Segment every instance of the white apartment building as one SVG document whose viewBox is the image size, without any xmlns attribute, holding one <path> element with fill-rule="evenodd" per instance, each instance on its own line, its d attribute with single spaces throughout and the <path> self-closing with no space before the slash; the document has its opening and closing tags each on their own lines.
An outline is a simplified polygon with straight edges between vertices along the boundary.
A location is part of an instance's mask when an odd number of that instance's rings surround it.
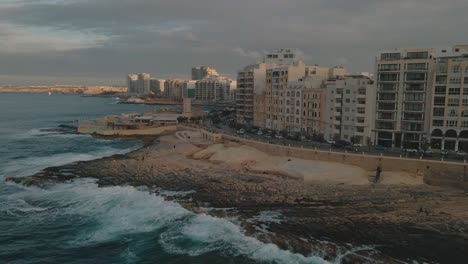
<svg viewBox="0 0 468 264">
<path fill-rule="evenodd" d="M 336 79 L 330 79 L 326 81 L 326 88 L 325 111 L 323 114 L 323 122 L 326 123 L 325 138 L 332 139 L 339 139 L 355 143 L 366 145 L 370 142 L 373 142 L 373 131 L 375 116 L 375 92 L 373 80 L 365 76 L 359 75 L 350 75 Z"/>
<path fill-rule="evenodd" d="M 155 94 L 158 95 L 162 94 L 162 93 L 164 89 L 164 84 L 165 80 L 155 79 L 157 78 L 151 78 L 150 81 L 150 91 Z"/>
<path fill-rule="evenodd" d="M 169 79 L 165 81 L 164 86 L 164 90 L 163 94 L 165 98 L 181 99 L 188 98 L 188 81 L 176 79 Z"/>
<path fill-rule="evenodd" d="M 137 94 L 137 85 L 138 75 L 136 74 L 128 74 L 127 77 L 127 88 L 128 88 L 127 92 L 130 94 Z"/>
<path fill-rule="evenodd" d="M 377 92 L 375 134 L 375 144 L 390 147 L 412 148 L 417 149 L 424 138 L 428 137 L 427 131 L 429 131 L 431 111 L 431 107 L 434 61 L 434 49 L 400 49 L 383 53 L 376 60 L 376 86 Z"/>
<path fill-rule="evenodd" d="M 235 85 L 235 81 L 225 78 L 216 78 L 212 77 L 210 78 L 204 78 L 206 79 L 196 81 L 195 86 L 195 99 L 208 102 L 227 101 L 230 99 L 229 94 L 232 85 Z"/>
<path fill-rule="evenodd" d="M 432 120 L 430 127 L 431 148 L 436 149 L 442 149 L 468 152 L 468 45 L 453 47 L 451 52 L 444 50 L 437 57 L 435 69 L 435 79 L 434 79 L 432 103 L 433 103 Z"/>
<path fill-rule="evenodd" d="M 143 95 L 151 93 L 150 92 L 150 78 L 151 80 L 150 74 L 145 73 L 142 73 L 138 74 L 138 77 L 136 85 L 137 94 Z"/>
</svg>

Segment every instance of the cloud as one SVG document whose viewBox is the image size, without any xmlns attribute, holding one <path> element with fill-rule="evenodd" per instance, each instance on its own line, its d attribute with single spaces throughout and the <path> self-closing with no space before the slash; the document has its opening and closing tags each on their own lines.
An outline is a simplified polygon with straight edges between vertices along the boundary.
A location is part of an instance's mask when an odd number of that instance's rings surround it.
<svg viewBox="0 0 468 264">
<path fill-rule="evenodd" d="M 187 74 L 192 65 L 209 64 L 224 72 L 233 74 L 245 65 L 253 63 L 267 50 L 282 48 L 297 48 L 303 51 L 307 62 L 327 66 L 344 63 L 352 71 L 372 71 L 375 54 L 380 50 L 399 47 L 443 47 L 467 42 L 468 28 L 468 0 L 352 0 L 235 0 L 70 0 L 3 0 L 0 4 L 0 61 L 0 72 L 16 76 L 21 75 L 41 74 L 66 76 L 80 74 L 84 77 L 114 76 L 122 79 L 126 72 L 141 71 L 149 72 L 159 77 Z"/>
</svg>

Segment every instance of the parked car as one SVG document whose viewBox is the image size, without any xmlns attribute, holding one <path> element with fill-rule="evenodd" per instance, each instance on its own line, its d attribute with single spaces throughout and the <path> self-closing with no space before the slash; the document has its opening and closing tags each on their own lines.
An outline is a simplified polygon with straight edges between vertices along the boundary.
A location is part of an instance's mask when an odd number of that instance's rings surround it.
<svg viewBox="0 0 468 264">
<path fill-rule="evenodd" d="M 466 157 L 467 155 L 467 153 L 463 151 L 457 151 L 455 154 L 460 157 Z"/>
<path fill-rule="evenodd" d="M 335 141 L 333 140 L 326 140 L 324 141 L 328 144 L 335 144 Z"/>
<path fill-rule="evenodd" d="M 271 135 L 267 134 L 263 136 L 266 138 L 270 139 L 273 137 Z"/>
<path fill-rule="evenodd" d="M 373 147 L 375 148 L 373 149 L 380 151 L 385 151 L 386 149 L 386 147 L 385 146 L 377 145 Z"/>
<path fill-rule="evenodd" d="M 407 153 L 418 153 L 418 150 L 416 149 L 404 149 L 403 151 Z"/>
<path fill-rule="evenodd" d="M 350 147 L 351 145 L 351 143 L 343 140 L 339 140 L 332 144 L 332 147 L 337 148 L 343 148 Z"/>
<path fill-rule="evenodd" d="M 284 137 L 282 135 L 278 134 L 274 136 L 276 137 L 274 138 L 281 139 Z"/>
<path fill-rule="evenodd" d="M 263 135 L 263 132 L 260 130 L 258 130 L 257 135 Z"/>
<path fill-rule="evenodd" d="M 239 129 L 237 132 L 237 134 L 244 134 L 245 132 L 245 130 L 243 129 Z"/>
</svg>

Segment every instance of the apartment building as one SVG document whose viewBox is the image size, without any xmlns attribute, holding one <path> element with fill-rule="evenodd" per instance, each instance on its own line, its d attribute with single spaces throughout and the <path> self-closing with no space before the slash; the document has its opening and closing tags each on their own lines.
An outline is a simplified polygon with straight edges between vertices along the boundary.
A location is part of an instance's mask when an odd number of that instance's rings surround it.
<svg viewBox="0 0 468 264">
<path fill-rule="evenodd" d="M 213 68 L 209 66 L 199 66 L 191 68 L 192 80 L 202 80 L 206 78 L 219 77 L 219 73 Z"/>
<path fill-rule="evenodd" d="M 376 105 L 375 144 L 387 147 L 419 148 L 421 142 L 428 137 L 427 131 L 429 131 L 431 111 L 431 107 L 434 61 L 434 49 L 402 49 L 381 53 L 376 60 Z"/>
<path fill-rule="evenodd" d="M 164 86 L 164 90 L 163 94 L 165 98 L 181 99 L 188 98 L 188 81 L 176 79 L 169 79 L 165 81 Z"/>
<path fill-rule="evenodd" d="M 150 91 L 155 94 L 157 95 L 161 95 L 164 89 L 164 80 L 157 79 L 155 78 L 151 78 L 150 81 Z"/>
<path fill-rule="evenodd" d="M 433 91 L 432 104 L 433 102 L 432 117 L 430 128 L 431 148 L 436 149 L 442 149 L 468 152 L 468 45 L 454 47 L 451 51 L 443 50 L 438 54 L 435 67 L 435 76 L 433 84 Z"/>
<path fill-rule="evenodd" d="M 230 79 L 224 78 L 216 78 L 212 77 L 210 78 L 206 78 L 202 80 L 195 81 L 195 99 L 198 100 L 210 102 L 224 101 L 228 101 L 230 98 L 230 91 L 236 84 L 236 82 Z"/>
<path fill-rule="evenodd" d="M 374 81 L 368 77 L 360 75 L 349 75 L 335 79 L 330 79 L 326 81 L 326 95 L 325 110 L 322 115 L 325 126 L 325 138 L 345 140 L 353 143 L 366 145 L 373 140 L 373 134 L 372 130 L 374 126 L 375 116 L 375 94 Z"/>
<path fill-rule="evenodd" d="M 138 75 L 136 74 L 128 74 L 127 77 L 127 92 L 130 94 L 137 94 L 137 85 Z"/>
<path fill-rule="evenodd" d="M 150 74 L 145 73 L 142 73 L 138 74 L 138 77 L 136 85 L 137 94 L 143 95 L 151 93 L 150 92 L 150 78 L 151 80 Z"/>
<path fill-rule="evenodd" d="M 242 70 L 238 72 L 237 78 L 236 107 L 237 123 L 248 125 L 254 125 L 254 107 L 258 107 L 258 105 L 254 104 L 254 95 L 261 95 L 265 91 L 266 87 L 266 69 L 271 66 L 264 63 L 255 64 L 247 66 Z"/>
</svg>

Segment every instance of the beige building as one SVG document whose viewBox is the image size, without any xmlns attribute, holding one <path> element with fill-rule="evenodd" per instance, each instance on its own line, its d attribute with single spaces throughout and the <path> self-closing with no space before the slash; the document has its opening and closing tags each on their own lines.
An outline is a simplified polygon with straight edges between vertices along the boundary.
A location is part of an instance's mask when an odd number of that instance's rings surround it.
<svg viewBox="0 0 468 264">
<path fill-rule="evenodd" d="M 238 72 L 237 81 L 236 101 L 236 105 L 237 123 L 250 125 L 254 125 L 254 95 L 262 95 L 266 88 L 266 70 L 270 66 L 264 63 L 260 63 L 258 64 L 250 65 L 246 67 L 242 70 Z"/>
<path fill-rule="evenodd" d="M 366 144 L 373 141 L 373 130 L 375 119 L 375 96 L 374 81 L 368 77 L 360 75 L 350 75 L 336 79 L 329 79 L 326 83 L 326 94 L 325 111 L 323 114 L 325 126 L 325 138 L 330 139 L 338 139 L 359 144 L 368 145 Z"/>
<path fill-rule="evenodd" d="M 432 111 L 432 120 L 430 127 L 431 148 L 436 149 L 442 149 L 468 152 L 468 45 L 453 47 L 450 52 L 445 50 L 440 53 L 437 57 L 435 69 L 435 76 L 433 84 L 432 97 L 433 108 Z"/>
<path fill-rule="evenodd" d="M 417 149 L 429 131 L 431 111 L 432 111 L 431 105 L 434 63 L 434 57 L 435 53 L 433 49 L 401 49 L 382 53 L 376 60 L 376 87 L 377 91 L 375 134 L 375 144 L 387 147 L 411 148 Z"/>
</svg>

